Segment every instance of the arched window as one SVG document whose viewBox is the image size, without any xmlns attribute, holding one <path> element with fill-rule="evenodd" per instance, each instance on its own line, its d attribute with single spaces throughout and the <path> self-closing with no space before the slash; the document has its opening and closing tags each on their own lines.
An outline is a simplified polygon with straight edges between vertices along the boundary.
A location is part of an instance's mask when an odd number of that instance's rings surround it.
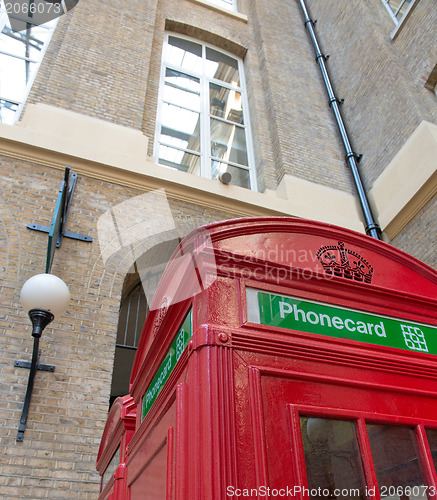
<svg viewBox="0 0 437 500">
<path fill-rule="evenodd" d="M 243 66 L 242 61 L 236 57 L 194 40 L 168 34 L 164 44 L 157 126 L 155 136 L 155 156 L 159 164 L 212 179 L 218 179 L 226 173 L 231 175 L 231 183 L 245 188 L 256 189 L 256 180 L 253 165 L 252 144 Z"/>
<path fill-rule="evenodd" d="M 122 289 L 117 330 L 114 364 L 111 387 L 110 406 L 117 397 L 127 395 L 129 391 L 129 384 L 131 372 L 136 352 L 149 306 L 167 263 L 180 241 L 179 238 L 170 238 L 152 247 L 137 259 L 125 278 Z"/>
<path fill-rule="evenodd" d="M 128 394 L 130 374 L 145 318 L 148 308 L 145 294 L 138 273 L 133 275 L 129 274 L 125 280 L 125 288 L 129 288 L 123 294 L 120 306 L 117 331 L 115 355 L 111 391 L 110 406 L 117 397 Z"/>
</svg>

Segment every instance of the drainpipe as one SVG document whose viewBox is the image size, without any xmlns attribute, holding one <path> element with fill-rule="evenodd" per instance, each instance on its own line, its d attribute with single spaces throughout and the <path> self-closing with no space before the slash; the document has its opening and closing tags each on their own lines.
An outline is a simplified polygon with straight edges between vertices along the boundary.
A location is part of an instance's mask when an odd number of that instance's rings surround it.
<svg viewBox="0 0 437 500">
<path fill-rule="evenodd" d="M 316 61 L 318 62 L 329 97 L 330 106 L 333 111 L 343 143 L 346 153 L 346 159 L 351 169 L 355 184 L 357 189 L 360 202 L 366 225 L 366 234 L 377 239 L 381 239 L 381 230 L 379 225 L 375 222 L 367 197 L 366 192 L 362 183 L 358 169 L 357 163 L 361 157 L 353 152 L 349 139 L 341 114 L 339 106 L 342 102 L 335 96 L 325 62 L 327 57 L 322 54 L 318 42 L 314 29 L 314 23 L 310 18 L 304 0 L 299 0 L 301 6 L 305 17 L 305 26 L 309 31 L 316 55 Z"/>
</svg>

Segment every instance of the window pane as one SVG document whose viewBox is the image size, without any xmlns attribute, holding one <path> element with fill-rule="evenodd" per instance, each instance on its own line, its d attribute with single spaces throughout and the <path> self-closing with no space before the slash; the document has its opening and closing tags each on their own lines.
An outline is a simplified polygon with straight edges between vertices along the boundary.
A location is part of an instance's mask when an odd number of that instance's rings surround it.
<svg viewBox="0 0 437 500">
<path fill-rule="evenodd" d="M 245 101 L 244 82 L 240 82 L 239 69 L 239 60 L 196 42 L 173 36 L 168 36 L 163 63 L 165 75 L 160 87 L 160 114 L 157 124 L 156 133 L 155 154 L 159 163 L 212 178 L 219 167 L 214 165 L 222 164 L 219 169 L 234 170 L 234 182 L 242 186 L 250 186 L 248 168 L 249 164 L 248 151 L 248 117 L 243 118 L 243 108 Z M 234 0 L 228 0 L 234 5 Z M 164 146 L 170 148 L 165 151 Z M 198 168 L 201 162 L 202 169 Z"/>
<path fill-rule="evenodd" d="M 240 84 L 238 68 L 238 61 L 231 57 L 210 48 L 206 48 L 206 72 L 207 76 L 211 77 L 230 83 L 238 85 Z"/>
<path fill-rule="evenodd" d="M 247 166 L 248 164 L 247 149 L 244 128 L 226 123 L 218 120 L 211 119 L 211 155 L 220 159 Z"/>
<path fill-rule="evenodd" d="M 1 123 L 13 123 L 16 117 L 15 112 L 20 108 L 16 104 L 21 102 L 25 98 L 27 85 L 32 81 L 42 56 L 44 46 L 49 42 L 52 32 L 57 24 L 57 19 L 40 26 L 33 26 L 23 23 L 23 31 L 16 31 L 12 29 L 5 13 L 0 11 L 0 28 L 2 28 L 0 35 L 0 98 L 4 100 L 0 101 L 0 117 Z"/>
<path fill-rule="evenodd" d="M 233 0 L 209 0 L 213 3 L 223 8 L 227 8 L 233 10 L 235 10 L 235 4 Z"/>
<path fill-rule="evenodd" d="M 243 124 L 243 115 L 242 108 L 241 93 L 235 90 L 230 89 L 214 84 L 210 83 L 210 114 L 236 123 Z"/>
<path fill-rule="evenodd" d="M 245 169 L 237 167 L 221 162 L 213 160 L 212 163 L 212 179 L 218 179 L 219 176 L 225 172 L 229 172 L 232 177 L 230 184 L 250 189 L 250 178 L 249 171 Z"/>
<path fill-rule="evenodd" d="M 116 451 L 110 461 L 108 465 L 103 474 L 102 481 L 101 489 L 102 491 L 114 473 L 120 462 L 120 447 L 119 445 Z"/>
<path fill-rule="evenodd" d="M 365 499 L 365 484 L 363 468 L 358 446 L 354 422 L 301 416 L 300 420 L 310 498 L 337 498 L 345 500 L 349 498 L 354 499 Z M 323 492 L 319 496 L 317 492 Z"/>
<path fill-rule="evenodd" d="M 379 489 L 385 487 L 388 491 L 390 499 L 399 500 L 405 500 L 405 496 L 400 494 L 406 487 L 421 486 L 425 484 L 422 474 L 421 467 L 419 462 L 415 438 L 413 429 L 404 427 L 399 427 L 384 425 L 372 425 L 368 424 L 367 428 Z M 416 488 L 411 490 L 409 497 L 417 499 L 426 499 L 426 495 L 424 495 L 424 488 Z M 395 490 L 399 487 L 398 491 Z"/>
<path fill-rule="evenodd" d="M 129 295 L 124 300 L 120 307 L 119 318 L 116 342 L 117 346 L 124 346 L 137 347 L 145 319 L 147 304 L 144 292 L 141 285 L 133 289 Z"/>
<path fill-rule="evenodd" d="M 29 58 L 33 60 L 38 60 L 43 46 L 50 36 L 50 31 L 41 27 L 34 27 L 22 32 L 15 32 L 10 27 L 5 26 L 0 37 L 0 50 L 16 56 Z"/>
<path fill-rule="evenodd" d="M 199 79 L 177 71 L 167 68 L 166 71 L 163 100 L 169 102 L 179 104 L 197 111 L 200 111 L 200 81 Z"/>
<path fill-rule="evenodd" d="M 202 46 L 196 43 L 186 40 L 170 36 L 168 40 L 168 44 L 166 56 L 166 61 L 171 63 L 198 73 L 201 73 L 202 69 Z"/>
<path fill-rule="evenodd" d="M 173 168 L 187 172 L 193 173 L 199 175 L 200 173 L 200 156 L 188 153 L 188 152 L 178 150 L 164 145 L 160 145 L 159 150 L 159 163 Z"/>
<path fill-rule="evenodd" d="M 0 123 L 7 124 L 12 124 L 14 120 L 16 110 L 18 109 L 18 105 L 4 100 L 0 98 Z"/>
<path fill-rule="evenodd" d="M 36 68 L 36 63 L 31 63 L 6 55 L 0 54 L 0 87 L 1 97 L 14 101 L 21 102 L 28 82 Z M 10 78 L 12 74 L 14 78 Z"/>
<path fill-rule="evenodd" d="M 396 15 L 397 19 L 400 20 L 405 13 L 406 10 L 411 0 L 389 0 L 389 5 L 393 11 Z"/>
<path fill-rule="evenodd" d="M 164 103 L 162 115 L 161 141 L 174 146 L 190 149 L 194 151 L 200 151 L 199 127 L 200 123 L 200 114 L 171 104 Z"/>
<path fill-rule="evenodd" d="M 435 468 L 437 469 L 437 429 L 426 429 L 426 433 L 427 435 L 430 448 Z"/>
</svg>

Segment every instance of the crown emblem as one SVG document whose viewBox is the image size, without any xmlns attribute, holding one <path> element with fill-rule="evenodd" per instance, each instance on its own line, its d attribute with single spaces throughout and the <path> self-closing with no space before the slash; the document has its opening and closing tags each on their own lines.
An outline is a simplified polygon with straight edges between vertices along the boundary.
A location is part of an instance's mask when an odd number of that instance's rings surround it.
<svg viewBox="0 0 437 500">
<path fill-rule="evenodd" d="M 316 254 L 324 269 L 325 273 L 332 275 L 367 283 L 371 283 L 373 274 L 373 268 L 364 258 L 354 251 L 346 249 L 343 242 L 339 242 L 338 246 L 328 245 L 321 247 Z"/>
</svg>

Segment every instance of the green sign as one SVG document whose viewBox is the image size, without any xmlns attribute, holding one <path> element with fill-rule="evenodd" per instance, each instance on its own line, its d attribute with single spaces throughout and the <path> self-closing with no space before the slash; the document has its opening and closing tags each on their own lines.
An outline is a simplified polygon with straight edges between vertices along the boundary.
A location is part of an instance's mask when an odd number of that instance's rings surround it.
<svg viewBox="0 0 437 500">
<path fill-rule="evenodd" d="M 142 420 L 146 416 L 152 405 L 160 393 L 175 367 L 177 362 L 184 351 L 192 335 L 192 314 L 190 310 L 172 343 L 163 361 L 158 369 L 156 374 L 144 395 L 142 401 Z"/>
<path fill-rule="evenodd" d="M 252 289 L 247 289 L 248 321 L 255 323 L 338 338 L 350 339 L 371 344 L 396 348 L 410 351 L 437 354 L 437 327 L 395 318 L 367 313 L 360 311 L 292 297 L 268 293 Z"/>
</svg>

